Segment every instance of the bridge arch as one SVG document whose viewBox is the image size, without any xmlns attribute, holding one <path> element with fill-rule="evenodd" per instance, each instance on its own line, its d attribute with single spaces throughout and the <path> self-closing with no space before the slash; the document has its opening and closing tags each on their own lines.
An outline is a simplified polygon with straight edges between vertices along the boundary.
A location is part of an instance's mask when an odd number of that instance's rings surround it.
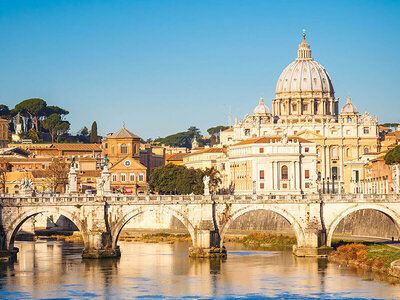
<svg viewBox="0 0 400 300">
<path fill-rule="evenodd" d="M 400 215 L 394 211 L 381 204 L 358 204 L 344 210 L 332 221 L 328 227 L 327 240 L 327 246 L 330 247 L 334 231 L 339 224 L 341 220 L 342 220 L 347 216 L 354 212 L 367 209 L 372 210 L 378 211 L 384 214 L 392 220 L 396 226 L 400 234 Z"/>
<path fill-rule="evenodd" d="M 192 241 L 193 242 L 195 238 L 195 232 L 194 228 L 192 224 L 184 214 L 174 209 L 170 208 L 166 206 L 162 206 L 161 208 L 157 206 L 152 206 L 150 207 L 144 207 L 136 208 L 132 210 L 128 213 L 123 216 L 113 227 L 111 231 L 112 235 L 112 243 L 113 247 L 117 247 L 118 238 L 122 230 L 127 223 L 131 220 L 137 216 L 146 212 L 163 211 L 175 217 L 185 226 L 189 233 Z"/>
<path fill-rule="evenodd" d="M 19 230 L 24 223 L 30 218 L 42 213 L 46 214 L 47 213 L 52 213 L 62 215 L 69 219 L 70 221 L 74 223 L 79 230 L 82 235 L 83 240 L 85 245 L 88 239 L 86 232 L 82 223 L 78 216 L 76 214 L 64 209 L 57 207 L 52 207 L 27 207 L 27 209 L 21 213 L 14 219 L 8 225 L 5 233 L 6 235 L 6 246 L 9 251 L 12 251 L 14 247 L 15 238 Z"/>
<path fill-rule="evenodd" d="M 231 225 L 236 219 L 245 214 L 252 211 L 260 210 L 271 211 L 281 216 L 289 222 L 293 229 L 295 233 L 297 241 L 297 245 L 302 245 L 305 239 L 304 232 L 302 228 L 294 216 L 285 210 L 272 205 L 264 205 L 261 204 L 257 205 L 249 205 L 238 209 L 233 212 L 226 222 L 225 222 L 220 230 L 221 245 L 222 245 L 226 233 Z"/>
</svg>

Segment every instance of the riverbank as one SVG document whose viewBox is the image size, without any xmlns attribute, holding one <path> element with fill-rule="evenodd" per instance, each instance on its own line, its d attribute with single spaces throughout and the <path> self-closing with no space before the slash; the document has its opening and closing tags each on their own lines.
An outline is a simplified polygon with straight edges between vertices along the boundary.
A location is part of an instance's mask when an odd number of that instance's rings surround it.
<svg viewBox="0 0 400 300">
<path fill-rule="evenodd" d="M 370 243 L 347 243 L 342 241 L 338 243 L 335 251 L 331 252 L 328 258 L 331 262 L 338 263 L 342 265 L 351 266 L 366 269 L 386 275 L 396 276 L 391 266 L 393 262 L 400 260 L 400 250 L 386 245 Z M 394 281 L 398 282 L 398 278 Z"/>
<path fill-rule="evenodd" d="M 248 247 L 261 247 L 280 246 L 290 247 L 296 244 L 296 237 L 292 236 L 288 236 L 280 234 L 281 235 L 267 233 L 255 232 L 245 236 L 241 236 L 227 235 L 225 238 L 224 242 L 238 242 L 243 244 Z"/>
</svg>

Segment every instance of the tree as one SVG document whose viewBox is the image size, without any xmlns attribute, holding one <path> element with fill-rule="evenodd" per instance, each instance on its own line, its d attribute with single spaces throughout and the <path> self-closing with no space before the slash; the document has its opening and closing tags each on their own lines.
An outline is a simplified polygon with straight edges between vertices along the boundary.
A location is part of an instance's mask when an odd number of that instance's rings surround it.
<svg viewBox="0 0 400 300">
<path fill-rule="evenodd" d="M 1 104 L 0 105 L 0 117 L 2 118 L 9 119 L 10 117 L 10 111 L 7 105 Z"/>
<path fill-rule="evenodd" d="M 39 131 L 39 117 L 44 116 L 45 116 L 45 113 L 47 104 L 43 99 L 37 98 L 32 98 L 23 101 L 17 104 L 13 110 L 13 113 L 17 113 L 19 112 L 24 115 L 28 115 L 32 121 L 35 127 L 36 131 Z"/>
<path fill-rule="evenodd" d="M 97 124 L 95 120 L 92 124 L 92 125 L 90 133 L 90 142 L 93 143 L 97 143 L 98 141 Z"/>
<path fill-rule="evenodd" d="M 386 154 L 384 158 L 385 162 L 385 164 L 390 165 L 398 163 L 400 163 L 400 145 L 391 150 Z"/>
<path fill-rule="evenodd" d="M 45 116 L 49 116 L 53 114 L 57 114 L 63 117 L 68 114 L 70 112 L 57 106 L 47 106 L 44 111 Z"/>
<path fill-rule="evenodd" d="M 0 162 L 0 191 L 1 189 L 2 193 L 6 193 L 6 189 L 7 175 L 8 170 L 7 166 L 9 165 L 7 161 L 5 159 L 1 159 Z"/>
<path fill-rule="evenodd" d="M 71 124 L 67 121 L 62 121 L 60 115 L 54 113 L 42 121 L 42 126 L 49 131 L 50 135 L 51 135 L 52 143 L 54 143 L 54 137 L 58 135 L 63 134 L 67 132 Z"/>
<path fill-rule="evenodd" d="M 208 129 L 207 128 L 207 132 L 211 135 L 213 135 L 220 132 L 221 131 L 223 131 L 230 128 L 229 126 L 225 126 L 219 125 L 221 126 L 212 127 Z"/>
<path fill-rule="evenodd" d="M 181 165 L 177 165 L 169 164 L 164 166 L 159 167 L 152 170 L 149 183 L 152 191 L 162 194 L 200 194 L 204 193 L 204 187 L 203 180 L 204 172 L 198 169 L 188 168 Z"/>
<path fill-rule="evenodd" d="M 87 127 L 85 126 L 79 131 L 81 132 L 77 133 L 83 136 L 87 136 L 89 133 L 89 131 Z"/>
<path fill-rule="evenodd" d="M 67 163 L 66 162 L 63 157 L 54 157 L 52 160 L 51 164 L 49 166 L 48 170 L 45 171 L 44 177 L 47 181 L 49 184 L 52 191 L 52 192 L 56 193 L 57 191 L 62 192 L 65 190 L 65 186 L 67 185 L 68 181 L 68 172 L 69 172 Z"/>
</svg>

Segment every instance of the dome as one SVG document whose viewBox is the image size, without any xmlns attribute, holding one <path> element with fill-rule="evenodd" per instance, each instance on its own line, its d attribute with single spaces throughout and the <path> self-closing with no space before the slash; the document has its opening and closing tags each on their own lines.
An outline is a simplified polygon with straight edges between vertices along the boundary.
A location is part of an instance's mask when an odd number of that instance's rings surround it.
<svg viewBox="0 0 400 300">
<path fill-rule="evenodd" d="M 276 90 L 276 97 L 278 98 L 304 97 L 309 97 L 311 98 L 317 96 L 330 97 L 334 97 L 334 90 L 332 81 L 328 73 L 324 68 L 324 67 L 314 60 L 311 56 L 310 46 L 306 43 L 305 34 L 303 34 L 303 39 L 301 44 L 299 45 L 298 56 L 295 61 L 288 65 L 281 74 L 278 80 Z"/>
<path fill-rule="evenodd" d="M 264 101 L 262 97 L 261 97 L 259 101 L 259 103 L 255 108 L 253 112 L 254 117 L 255 116 L 266 115 L 270 114 L 270 110 L 269 109 L 264 103 Z"/>
<path fill-rule="evenodd" d="M 341 114 L 359 114 L 359 112 L 355 105 L 351 102 L 351 98 L 350 95 L 347 99 L 347 103 L 344 105 L 342 109 Z"/>
</svg>

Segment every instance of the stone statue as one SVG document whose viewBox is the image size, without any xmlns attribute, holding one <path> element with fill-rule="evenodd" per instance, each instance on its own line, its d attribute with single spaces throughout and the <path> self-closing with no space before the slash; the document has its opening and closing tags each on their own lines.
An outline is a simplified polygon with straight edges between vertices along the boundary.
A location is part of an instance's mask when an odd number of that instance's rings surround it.
<svg viewBox="0 0 400 300">
<path fill-rule="evenodd" d="M 288 142 L 288 136 L 286 131 L 285 130 L 282 134 L 281 141 L 283 144 L 287 144 Z"/>
<path fill-rule="evenodd" d="M 71 168 L 74 168 L 75 166 L 75 156 L 73 156 L 71 162 Z"/>
<path fill-rule="evenodd" d="M 210 179 L 210 177 L 208 176 L 204 176 L 203 180 L 204 186 L 204 195 L 208 196 L 209 195 L 210 195 L 209 185 Z"/>
<path fill-rule="evenodd" d="M 97 195 L 103 195 L 104 189 L 103 190 L 104 186 L 104 178 L 101 177 L 96 179 L 96 185 Z"/>
<path fill-rule="evenodd" d="M 108 167 L 106 168 L 108 168 L 109 159 L 108 156 L 105 156 L 104 159 L 104 168 Z"/>
<path fill-rule="evenodd" d="M 24 194 L 31 194 L 34 189 L 33 184 L 33 183 L 32 179 L 29 179 L 25 177 L 25 178 L 22 179 L 21 184 L 21 192 Z"/>
</svg>

